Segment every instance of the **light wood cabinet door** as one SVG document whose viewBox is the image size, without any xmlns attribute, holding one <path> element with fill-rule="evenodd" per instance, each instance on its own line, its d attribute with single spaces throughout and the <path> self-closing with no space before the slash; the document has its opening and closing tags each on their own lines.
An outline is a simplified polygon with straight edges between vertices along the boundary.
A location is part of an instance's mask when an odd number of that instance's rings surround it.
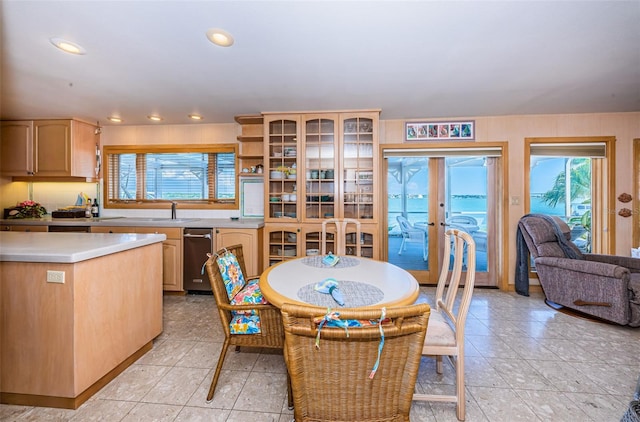
<svg viewBox="0 0 640 422">
<path fill-rule="evenodd" d="M 33 127 L 33 121 L 4 121 L 0 123 L 0 144 L 1 152 L 0 171 L 3 175 L 10 176 L 25 176 L 33 174 L 33 154 L 32 149 Z"/>
<path fill-rule="evenodd" d="M 262 272 L 263 267 L 260 250 L 262 243 L 262 229 L 241 229 L 230 228 L 226 229 L 216 229 L 216 249 L 220 249 L 227 246 L 231 246 L 237 244 L 242 244 L 243 248 L 243 253 L 247 272 L 246 276 L 253 276 L 258 275 Z"/>
<path fill-rule="evenodd" d="M 163 290 L 168 291 L 183 291 L 183 256 L 182 229 L 178 228 L 156 227 L 136 227 L 136 233 L 151 233 L 164 234 L 168 237 L 163 243 Z"/>
<path fill-rule="evenodd" d="M 91 226 L 90 233 L 135 233 L 135 228 L 133 227 L 107 226 Z"/>
<path fill-rule="evenodd" d="M 34 174 L 38 176 L 71 176 L 71 122 L 67 120 L 44 120 L 44 121 L 34 121 L 33 153 L 34 155 Z"/>
<path fill-rule="evenodd" d="M 182 274 L 182 245 L 181 240 L 171 239 L 163 241 L 163 290 L 168 291 L 183 291 Z"/>
<path fill-rule="evenodd" d="M 299 256 L 303 256 L 302 245 L 301 224 L 284 224 L 270 224 L 265 226 L 264 231 L 264 238 L 263 257 L 265 266 L 270 266 L 288 259 L 293 259 Z"/>
</svg>

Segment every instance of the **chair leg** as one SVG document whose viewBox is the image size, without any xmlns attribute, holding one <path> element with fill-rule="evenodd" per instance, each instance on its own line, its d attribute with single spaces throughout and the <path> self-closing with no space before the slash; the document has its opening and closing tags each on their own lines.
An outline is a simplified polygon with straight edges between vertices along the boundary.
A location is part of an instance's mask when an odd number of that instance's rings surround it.
<svg viewBox="0 0 640 422">
<path fill-rule="evenodd" d="M 438 374 L 442 374 L 443 372 L 443 357 L 442 355 L 438 355 L 435 357 L 436 361 L 436 371 Z"/>
<path fill-rule="evenodd" d="M 290 410 L 294 410 L 293 395 L 290 376 L 288 370 L 287 373 L 287 385 L 288 405 L 288 409 Z"/>
<path fill-rule="evenodd" d="M 225 339 L 220 354 L 219 358 L 214 375 L 207 397 L 207 402 L 211 401 L 213 397 L 214 393 L 226 355 L 228 348 L 230 345 L 228 339 Z"/>
<path fill-rule="evenodd" d="M 456 398 L 457 396 L 456 412 L 458 420 L 463 421 L 465 420 L 465 390 L 464 367 L 464 355 L 458 355 L 455 360 L 456 378 Z"/>
<path fill-rule="evenodd" d="M 398 251 L 398 255 L 401 255 L 405 247 L 405 238 L 403 237 L 400 247 Z"/>
</svg>

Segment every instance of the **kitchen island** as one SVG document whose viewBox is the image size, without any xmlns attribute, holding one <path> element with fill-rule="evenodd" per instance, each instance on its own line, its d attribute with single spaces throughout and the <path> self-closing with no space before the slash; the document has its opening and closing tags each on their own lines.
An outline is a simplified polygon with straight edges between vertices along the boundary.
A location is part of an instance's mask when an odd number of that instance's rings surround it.
<svg viewBox="0 0 640 422">
<path fill-rule="evenodd" d="M 75 409 L 151 348 L 153 339 L 162 332 L 162 242 L 166 237 L 161 234 L 102 234 L 1 232 L 0 237 L 0 403 L 68 408 Z"/>
</svg>

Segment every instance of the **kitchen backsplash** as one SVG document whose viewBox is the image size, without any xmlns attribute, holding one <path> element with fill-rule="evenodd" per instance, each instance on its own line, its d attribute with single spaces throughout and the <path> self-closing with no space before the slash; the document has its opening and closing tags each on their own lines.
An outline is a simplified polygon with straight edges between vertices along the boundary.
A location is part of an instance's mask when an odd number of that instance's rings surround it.
<svg viewBox="0 0 640 422">
<path fill-rule="evenodd" d="M 68 206 L 75 205 L 78 195 L 81 193 L 88 195 L 91 199 L 98 198 L 98 183 L 49 183 L 39 182 L 33 184 L 32 192 L 33 200 L 39 203 L 46 208 L 49 214 L 54 210 Z M 24 199 L 30 199 L 25 197 Z"/>
</svg>

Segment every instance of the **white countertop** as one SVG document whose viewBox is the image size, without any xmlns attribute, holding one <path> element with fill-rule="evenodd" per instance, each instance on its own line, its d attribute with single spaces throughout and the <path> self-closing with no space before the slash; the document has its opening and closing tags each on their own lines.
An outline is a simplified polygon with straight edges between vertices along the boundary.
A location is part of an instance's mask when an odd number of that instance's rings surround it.
<svg viewBox="0 0 640 422">
<path fill-rule="evenodd" d="M 82 233 L 14 232 L 0 232 L 0 261 L 27 262 L 74 263 L 160 242 L 166 239 L 165 234 L 99 234 Z"/>
<path fill-rule="evenodd" d="M 184 228 L 182 227 L 195 228 L 236 228 L 257 229 L 264 226 L 264 220 L 260 218 L 241 218 L 232 220 L 229 218 L 220 218 L 216 219 L 208 218 L 181 218 L 174 220 L 167 218 L 123 217 L 74 218 L 53 218 L 47 216 L 39 219 L 0 219 L 0 224 L 13 225 L 52 226 L 93 226 L 98 227 L 102 226 L 171 227 Z"/>
</svg>

